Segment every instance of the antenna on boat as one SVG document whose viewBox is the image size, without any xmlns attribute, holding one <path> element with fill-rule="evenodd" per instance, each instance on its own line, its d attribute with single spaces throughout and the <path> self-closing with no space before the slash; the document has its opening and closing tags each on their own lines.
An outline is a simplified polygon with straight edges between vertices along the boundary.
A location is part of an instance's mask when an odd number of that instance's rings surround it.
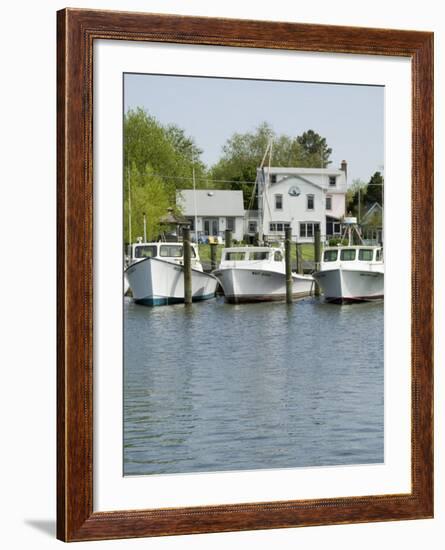
<svg viewBox="0 0 445 550">
<path fill-rule="evenodd" d="M 198 238 L 197 219 L 197 213 L 196 192 L 196 188 L 195 173 L 195 169 L 194 164 L 192 168 L 193 188 L 194 209 L 194 226 L 195 242 L 198 243 Z"/>
<path fill-rule="evenodd" d="M 128 216 L 129 222 L 129 243 L 131 246 L 132 242 L 132 228 L 131 207 L 131 193 L 130 172 L 129 167 L 127 164 L 127 170 L 128 190 L 128 202 L 129 212 Z"/>
<path fill-rule="evenodd" d="M 146 219 L 146 215 L 144 211 L 143 215 L 143 219 L 144 237 L 144 241 L 146 244 L 147 240 L 147 232 Z"/>
</svg>

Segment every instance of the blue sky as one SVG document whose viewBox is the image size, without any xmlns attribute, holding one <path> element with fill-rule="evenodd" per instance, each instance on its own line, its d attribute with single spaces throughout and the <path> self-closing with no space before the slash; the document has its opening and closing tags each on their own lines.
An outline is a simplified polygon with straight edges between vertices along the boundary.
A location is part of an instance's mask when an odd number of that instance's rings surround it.
<svg viewBox="0 0 445 550">
<path fill-rule="evenodd" d="M 358 86 L 347 84 L 334 84 L 270 81 L 157 75 L 126 74 L 124 78 L 124 109 L 143 107 L 163 124 L 174 123 L 185 130 L 203 151 L 202 160 L 209 166 L 217 162 L 222 153 L 222 146 L 235 132 L 242 133 L 254 130 L 262 121 L 267 121 L 277 134 L 296 136 L 311 128 L 327 139 L 327 143 L 332 149 L 331 166 L 337 168 L 344 158 L 348 163 L 348 184 L 357 178 L 368 181 L 374 172 L 383 170 L 384 158 L 384 88 L 375 86 Z"/>
</svg>

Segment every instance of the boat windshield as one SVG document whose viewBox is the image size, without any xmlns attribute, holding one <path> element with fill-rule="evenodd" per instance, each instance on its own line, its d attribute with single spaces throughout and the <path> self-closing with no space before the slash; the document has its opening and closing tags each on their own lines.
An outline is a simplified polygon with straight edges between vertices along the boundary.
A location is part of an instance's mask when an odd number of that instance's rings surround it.
<svg viewBox="0 0 445 550">
<path fill-rule="evenodd" d="M 359 260 L 362 261 L 372 261 L 373 259 L 374 252 L 373 249 L 360 249 L 359 252 Z"/>
<path fill-rule="evenodd" d="M 354 261 L 356 257 L 356 249 L 342 249 L 341 252 L 340 257 L 341 261 Z"/>
<path fill-rule="evenodd" d="M 225 260 L 230 261 L 244 261 L 246 256 L 246 252 L 238 252 L 234 251 L 232 252 L 226 252 L 225 255 Z"/>
<path fill-rule="evenodd" d="M 164 244 L 160 246 L 160 256 L 163 257 L 181 258 L 183 255 L 183 246 L 175 244 Z M 193 258 L 197 256 L 195 250 L 192 246 L 191 249 L 191 254 Z"/>
<path fill-rule="evenodd" d="M 253 252 L 250 252 L 249 255 L 249 259 L 252 260 L 258 261 L 261 260 L 266 260 L 268 259 L 269 251 L 257 251 Z"/>
<path fill-rule="evenodd" d="M 324 253 L 323 261 L 326 262 L 332 262 L 337 261 L 338 255 L 338 250 L 325 250 Z"/>
<path fill-rule="evenodd" d="M 139 245 L 134 247 L 134 257 L 137 258 L 149 258 L 156 257 L 157 253 L 157 247 L 154 245 Z"/>
</svg>

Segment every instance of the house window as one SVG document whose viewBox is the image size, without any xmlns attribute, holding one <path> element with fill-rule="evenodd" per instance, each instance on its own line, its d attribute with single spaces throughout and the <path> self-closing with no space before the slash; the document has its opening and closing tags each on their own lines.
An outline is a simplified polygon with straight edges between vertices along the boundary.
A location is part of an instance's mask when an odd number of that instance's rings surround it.
<svg viewBox="0 0 445 550">
<path fill-rule="evenodd" d="M 269 224 L 269 228 L 270 232 L 283 232 L 285 229 L 290 227 L 290 223 L 288 222 L 273 222 Z"/>
<path fill-rule="evenodd" d="M 336 185 L 336 176 L 329 176 L 329 187 L 335 187 Z"/>
<path fill-rule="evenodd" d="M 282 210 L 283 208 L 283 195 L 279 194 L 275 194 L 277 195 L 274 195 L 275 199 L 275 209 L 278 210 Z"/>
<path fill-rule="evenodd" d="M 314 195 L 310 194 L 308 195 L 307 196 L 307 210 L 314 210 Z"/>
<path fill-rule="evenodd" d="M 326 196 L 326 210 L 332 210 L 332 197 L 330 196 Z"/>
<path fill-rule="evenodd" d="M 320 225 L 319 223 L 309 222 L 301 222 L 300 225 L 300 237 L 312 237 L 315 235 L 315 231 L 320 230 Z"/>
<path fill-rule="evenodd" d="M 256 233 L 257 231 L 257 222 L 255 221 L 249 221 L 248 226 L 248 232 L 251 233 Z"/>
<path fill-rule="evenodd" d="M 236 223 L 235 218 L 233 217 L 227 217 L 226 220 L 226 229 L 231 231 L 233 232 L 235 231 Z"/>
</svg>

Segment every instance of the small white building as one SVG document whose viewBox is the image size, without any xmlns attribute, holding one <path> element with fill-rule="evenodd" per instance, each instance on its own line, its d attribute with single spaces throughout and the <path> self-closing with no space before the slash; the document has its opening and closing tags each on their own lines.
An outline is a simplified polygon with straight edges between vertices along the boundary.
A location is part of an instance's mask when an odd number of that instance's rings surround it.
<svg viewBox="0 0 445 550">
<path fill-rule="evenodd" d="M 244 210 L 243 195 L 242 191 L 228 190 L 218 190 L 212 189 L 204 190 L 200 189 L 195 191 L 191 189 L 186 189 L 182 190 L 178 190 L 176 198 L 177 204 L 181 209 L 183 216 L 190 220 L 191 231 L 194 236 L 195 240 L 202 239 L 211 236 L 216 236 L 224 238 L 224 233 L 226 229 L 232 230 L 232 238 L 240 241 L 243 239 L 244 225 Z M 195 229 L 195 216 L 196 215 L 197 226 Z"/>
<path fill-rule="evenodd" d="M 343 161 L 340 169 L 322 168 L 280 168 L 274 167 L 259 169 L 258 182 L 261 187 L 259 211 L 247 211 L 245 220 L 246 234 L 253 235 L 258 232 L 261 217 L 264 238 L 271 240 L 283 238 L 285 227 L 291 227 L 293 240 L 297 240 L 301 242 L 313 241 L 315 230 L 319 229 L 323 240 L 330 237 L 339 236 L 341 232 L 340 220 L 345 215 L 345 202 L 347 187 L 346 173 L 348 165 Z"/>
</svg>

